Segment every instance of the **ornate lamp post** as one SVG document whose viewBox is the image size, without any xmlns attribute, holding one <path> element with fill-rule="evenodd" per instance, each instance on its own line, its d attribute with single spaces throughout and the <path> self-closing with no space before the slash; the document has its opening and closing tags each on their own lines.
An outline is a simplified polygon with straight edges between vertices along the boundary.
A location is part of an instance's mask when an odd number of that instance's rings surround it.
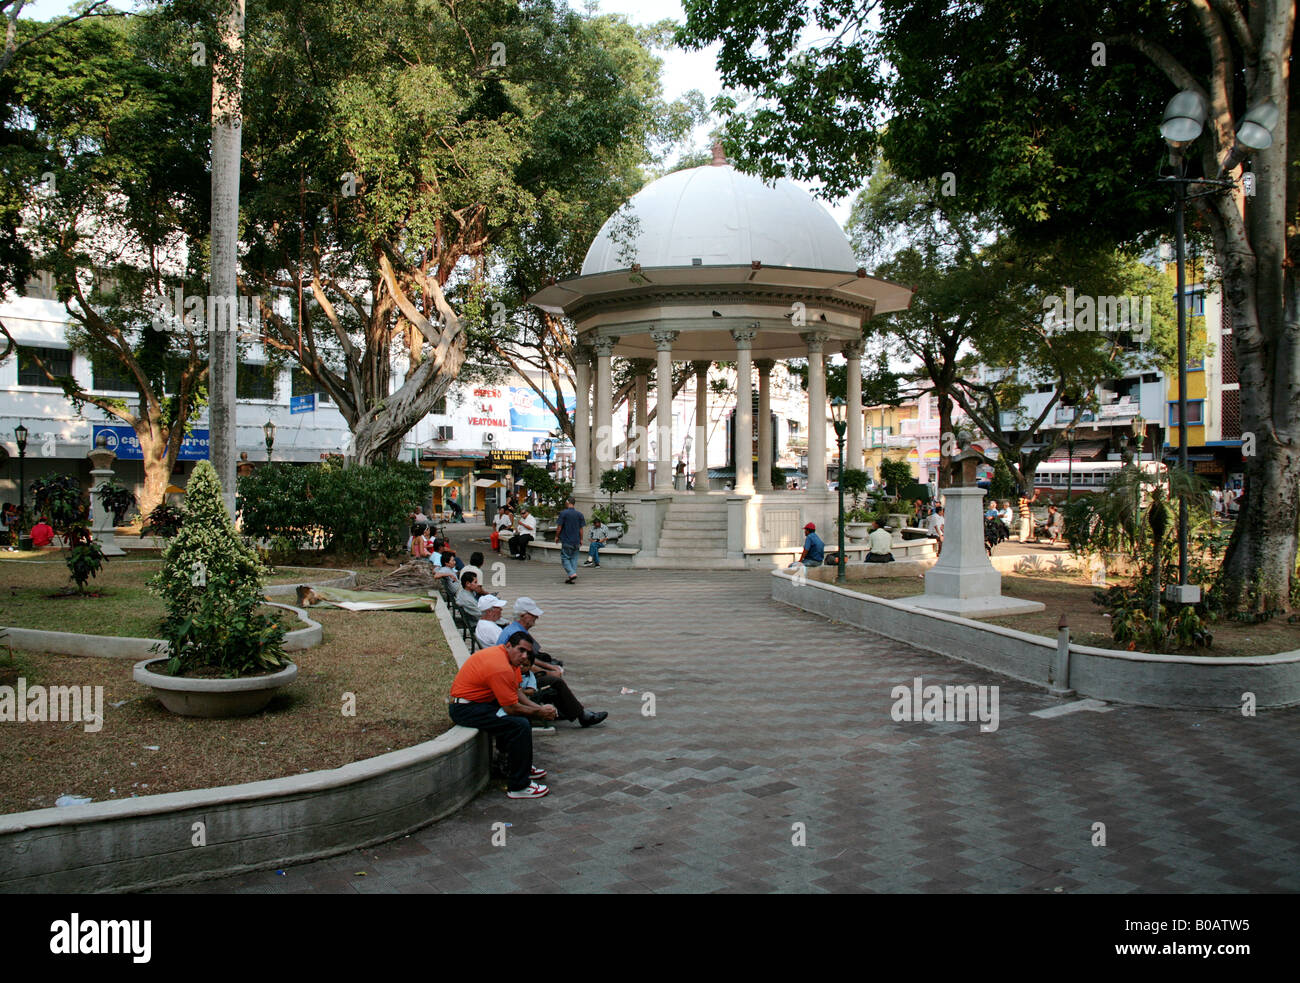
<svg viewBox="0 0 1300 983">
<path fill-rule="evenodd" d="M 270 462 L 273 448 L 276 430 L 274 423 L 269 420 L 262 428 L 264 432 L 268 463 Z"/>
<path fill-rule="evenodd" d="M 846 413 L 846 403 L 841 397 L 835 397 L 830 404 L 838 451 L 839 478 L 837 482 L 838 502 L 838 554 L 836 583 L 845 583 L 845 524 L 844 493 L 842 480 L 844 471 L 843 463 L 847 424 Z"/>
<path fill-rule="evenodd" d="M 28 438 L 28 429 L 20 422 L 14 432 L 20 460 L 20 501 L 19 506 L 21 516 L 25 513 L 25 454 Z"/>
<path fill-rule="evenodd" d="M 1218 177 L 1187 177 L 1185 151 L 1200 136 L 1208 115 L 1204 100 L 1195 90 L 1183 90 L 1174 96 L 1167 105 L 1159 130 L 1170 149 L 1169 157 L 1172 173 L 1162 176 L 1161 182 L 1172 186 L 1175 200 L 1175 236 L 1179 398 L 1179 468 L 1188 472 L 1187 405 L 1187 336 L 1185 302 L 1185 244 L 1184 226 L 1186 203 L 1189 199 L 1219 193 L 1236 185 L 1234 180 L 1225 178 L 1228 172 L 1247 158 L 1252 151 L 1268 148 L 1273 140 L 1272 132 L 1279 119 L 1279 111 L 1271 101 L 1264 101 L 1250 108 L 1238 127 L 1234 148 L 1223 162 Z M 1180 495 L 1178 515 L 1179 583 L 1172 591 L 1178 602 L 1194 603 L 1200 600 L 1199 587 L 1188 585 L 1188 510 L 1185 496 Z M 1189 184 L 1203 185 L 1207 189 L 1188 196 Z"/>
<path fill-rule="evenodd" d="M 1132 438 L 1136 449 L 1134 461 L 1137 472 L 1137 478 L 1135 484 L 1134 542 L 1136 543 L 1140 526 L 1140 511 L 1142 476 L 1143 472 L 1141 458 L 1146 426 L 1146 420 L 1138 414 L 1131 422 L 1131 428 Z"/>
</svg>

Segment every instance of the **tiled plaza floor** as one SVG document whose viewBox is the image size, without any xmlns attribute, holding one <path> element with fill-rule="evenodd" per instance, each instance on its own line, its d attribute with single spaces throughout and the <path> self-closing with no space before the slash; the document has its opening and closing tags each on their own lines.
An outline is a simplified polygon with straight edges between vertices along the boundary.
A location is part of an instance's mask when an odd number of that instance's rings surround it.
<svg viewBox="0 0 1300 983">
<path fill-rule="evenodd" d="M 581 569 L 578 585 L 564 586 L 558 564 L 507 561 L 505 596 L 532 595 L 546 611 L 534 632 L 545 649 L 566 659 L 569 682 L 588 706 L 612 713 L 606 724 L 587 730 L 561 723 L 554 736 L 537 738 L 537 762 L 550 771 L 551 795 L 536 801 L 509 801 L 499 780 L 459 813 L 396 842 L 315 863 L 194 885 L 201 892 L 1225 892 L 1300 891 L 1300 711 L 1269 712 L 1250 719 L 1230 712 L 1176 712 L 1118 706 L 1045 718 L 1030 714 L 1058 703 L 1037 689 L 771 602 L 767 574 Z M 1001 722 L 996 732 L 982 733 L 978 723 L 894 722 L 890 690 L 919 676 L 929 685 L 998 685 Z M 503 846 L 492 845 L 495 823 L 508 823 Z M 1105 845 L 1093 845 L 1097 823 L 1104 824 Z"/>
</svg>

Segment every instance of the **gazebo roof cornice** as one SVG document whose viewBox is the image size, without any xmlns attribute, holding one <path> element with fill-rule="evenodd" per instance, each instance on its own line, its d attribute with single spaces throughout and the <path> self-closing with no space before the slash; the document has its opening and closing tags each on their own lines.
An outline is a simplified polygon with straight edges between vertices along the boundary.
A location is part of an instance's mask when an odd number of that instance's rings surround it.
<svg viewBox="0 0 1300 983">
<path fill-rule="evenodd" d="M 585 308 L 612 302 L 631 309 L 639 301 L 653 303 L 675 295 L 700 296 L 714 293 L 753 297 L 768 296 L 817 302 L 838 301 L 845 308 L 881 314 L 906 308 L 910 303 L 913 290 L 883 279 L 867 276 L 864 271 L 847 272 L 774 266 L 768 267 L 756 262 L 742 266 L 688 266 L 645 268 L 638 267 L 577 277 L 551 284 L 530 297 L 528 302 L 549 313 L 575 316 Z"/>
</svg>

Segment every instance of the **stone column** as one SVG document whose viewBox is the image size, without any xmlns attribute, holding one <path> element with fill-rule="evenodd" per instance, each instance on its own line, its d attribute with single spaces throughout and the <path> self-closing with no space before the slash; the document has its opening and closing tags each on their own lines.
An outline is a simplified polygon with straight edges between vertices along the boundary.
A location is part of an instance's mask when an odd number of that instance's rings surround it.
<svg viewBox="0 0 1300 983">
<path fill-rule="evenodd" d="M 634 361 L 635 381 L 635 412 L 634 435 L 629 435 L 634 454 L 636 476 L 635 491 L 639 493 L 648 493 L 650 489 L 648 462 L 648 436 L 647 420 L 648 412 L 647 399 L 648 381 L 647 376 L 651 363 L 646 359 L 638 359 Z"/>
<path fill-rule="evenodd" d="M 708 370 L 711 363 L 705 360 L 692 362 L 696 378 L 696 418 L 694 447 L 695 451 L 695 493 L 704 495 L 709 491 L 707 442 L 708 426 Z"/>
<path fill-rule="evenodd" d="M 809 404 L 807 488 L 809 492 L 825 492 L 827 488 L 826 473 L 826 454 L 827 404 L 823 348 L 829 336 L 824 332 L 809 332 L 801 335 L 807 346 L 809 382 L 808 391 Z"/>
<path fill-rule="evenodd" d="M 576 398 L 574 428 L 575 465 L 574 494 L 591 494 L 593 490 L 591 470 L 591 428 L 590 424 L 591 348 L 585 345 L 576 345 L 574 351 Z"/>
<path fill-rule="evenodd" d="M 759 371 L 759 383 L 758 458 L 755 485 L 758 492 L 771 492 L 773 488 L 771 478 L 773 463 L 770 403 L 771 372 L 776 362 L 771 359 L 759 359 L 754 362 Z"/>
<path fill-rule="evenodd" d="M 747 327 L 731 331 L 737 350 L 737 410 L 734 423 L 734 452 L 736 477 L 734 490 L 737 494 L 750 495 L 754 494 L 754 481 L 752 451 L 753 429 L 752 386 L 752 341 L 757 334 L 757 323 Z"/>
<path fill-rule="evenodd" d="M 863 420 L 861 374 L 861 357 L 864 345 L 862 341 L 858 340 L 844 345 L 843 353 L 847 361 L 847 384 L 846 409 L 847 431 L 846 435 L 845 468 L 862 469 L 864 463 L 863 452 Z"/>
<path fill-rule="evenodd" d="M 657 355 L 656 376 L 656 443 L 657 451 L 655 481 L 656 491 L 672 492 L 673 473 L 672 449 L 673 445 L 672 410 L 672 345 L 678 335 L 676 331 L 656 329 L 651 332 L 651 337 L 656 346 Z"/>
<path fill-rule="evenodd" d="M 612 390 L 611 355 L 619 338 L 612 336 L 594 339 L 592 346 L 596 354 L 597 364 L 596 393 L 596 431 L 594 437 L 596 452 L 594 456 L 595 468 L 592 475 L 593 488 L 599 489 L 602 474 L 613 466 L 614 454 L 612 415 Z"/>
</svg>

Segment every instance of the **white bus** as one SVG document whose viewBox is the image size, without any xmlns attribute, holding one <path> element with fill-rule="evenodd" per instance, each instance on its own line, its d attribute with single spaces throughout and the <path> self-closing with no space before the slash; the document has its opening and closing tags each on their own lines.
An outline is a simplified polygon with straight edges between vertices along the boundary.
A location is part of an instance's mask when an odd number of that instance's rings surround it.
<svg viewBox="0 0 1300 983">
<path fill-rule="evenodd" d="M 1074 462 L 1072 468 L 1068 462 L 1054 461 L 1041 464 L 1034 474 L 1034 487 L 1064 491 L 1069 487 L 1079 491 L 1093 492 L 1102 490 L 1112 477 L 1126 465 L 1124 461 Z M 1163 476 L 1166 469 L 1162 463 L 1143 460 L 1141 464 L 1142 470 L 1152 476 L 1153 481 Z"/>
</svg>

